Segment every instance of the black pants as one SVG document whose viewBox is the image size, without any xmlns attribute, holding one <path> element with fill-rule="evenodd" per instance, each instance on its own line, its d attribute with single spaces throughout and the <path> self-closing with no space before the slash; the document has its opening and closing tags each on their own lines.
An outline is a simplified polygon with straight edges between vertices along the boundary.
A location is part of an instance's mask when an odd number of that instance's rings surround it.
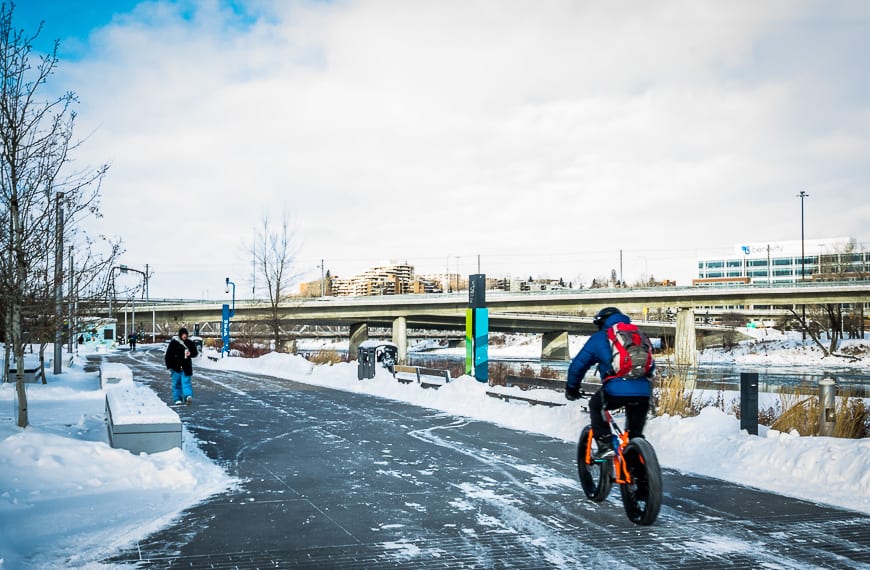
<svg viewBox="0 0 870 570">
<path fill-rule="evenodd" d="M 649 396 L 616 396 L 605 394 L 602 388 L 589 399 L 590 418 L 593 431 L 596 437 L 611 434 L 611 429 L 603 414 L 603 409 L 612 410 L 624 406 L 626 411 L 626 424 L 625 428 L 629 433 L 630 437 L 642 436 L 647 414 L 649 409 Z"/>
</svg>

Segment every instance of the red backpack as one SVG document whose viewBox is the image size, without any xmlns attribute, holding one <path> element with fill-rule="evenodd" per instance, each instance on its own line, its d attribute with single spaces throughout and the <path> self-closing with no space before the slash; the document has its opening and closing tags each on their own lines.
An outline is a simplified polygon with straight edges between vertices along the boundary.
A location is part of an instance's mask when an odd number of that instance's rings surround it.
<svg viewBox="0 0 870 570">
<path fill-rule="evenodd" d="M 617 323 L 606 330 L 607 337 L 610 343 L 612 355 L 612 373 L 607 379 L 617 377 L 629 379 L 636 379 L 648 377 L 652 369 L 654 361 L 652 344 L 647 336 L 635 325 L 631 323 Z"/>
</svg>

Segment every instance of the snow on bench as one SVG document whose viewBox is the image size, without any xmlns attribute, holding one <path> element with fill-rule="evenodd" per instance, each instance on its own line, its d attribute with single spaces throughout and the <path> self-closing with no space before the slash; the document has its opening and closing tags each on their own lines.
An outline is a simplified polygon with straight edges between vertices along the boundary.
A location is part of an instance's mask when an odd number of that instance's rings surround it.
<svg viewBox="0 0 870 570">
<path fill-rule="evenodd" d="M 127 365 L 120 363 L 115 363 L 105 362 L 100 364 L 100 378 L 101 388 L 105 388 L 110 384 L 116 384 L 122 382 L 128 381 L 132 382 L 133 378 L 132 371 Z"/>
<path fill-rule="evenodd" d="M 181 446 L 181 421 L 177 413 L 168 406 L 150 389 L 126 383 L 106 392 L 106 408 L 108 423 L 109 442 L 112 447 L 126 449 L 135 454 L 160 452 Z"/>
<path fill-rule="evenodd" d="M 23 382 L 28 383 L 33 383 L 39 380 L 45 380 L 42 376 L 42 369 L 37 355 L 29 354 L 25 354 L 24 359 L 24 364 L 22 368 Z M 12 360 L 9 365 L 8 378 L 9 382 L 16 382 L 17 366 L 16 362 Z M 46 366 L 52 366 L 52 359 L 46 359 Z"/>
<path fill-rule="evenodd" d="M 415 382 L 424 388 L 438 388 L 450 382 L 451 379 L 449 370 L 438 369 L 414 366 L 395 365 L 394 368 L 394 376 L 400 383 L 410 383 Z"/>
</svg>

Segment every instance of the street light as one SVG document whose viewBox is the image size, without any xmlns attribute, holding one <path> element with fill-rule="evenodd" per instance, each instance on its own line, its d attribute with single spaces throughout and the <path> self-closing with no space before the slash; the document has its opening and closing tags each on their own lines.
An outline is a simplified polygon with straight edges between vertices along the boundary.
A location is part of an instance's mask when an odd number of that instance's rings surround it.
<svg viewBox="0 0 870 570">
<path fill-rule="evenodd" d="M 801 272 L 801 281 L 805 280 L 805 261 L 804 238 L 804 198 L 809 196 L 806 192 L 802 190 L 798 196 L 801 200 L 801 262 L 802 267 Z"/>
<path fill-rule="evenodd" d="M 804 236 L 804 198 L 810 196 L 803 190 L 797 195 L 801 200 L 801 279 L 802 283 L 805 279 L 805 259 Z M 806 305 L 802 303 L 802 339 L 806 340 L 806 315 L 805 313 Z"/>
<path fill-rule="evenodd" d="M 321 264 L 318 266 L 321 270 L 321 298 L 325 296 L 325 264 L 323 259 L 321 259 Z"/>
</svg>

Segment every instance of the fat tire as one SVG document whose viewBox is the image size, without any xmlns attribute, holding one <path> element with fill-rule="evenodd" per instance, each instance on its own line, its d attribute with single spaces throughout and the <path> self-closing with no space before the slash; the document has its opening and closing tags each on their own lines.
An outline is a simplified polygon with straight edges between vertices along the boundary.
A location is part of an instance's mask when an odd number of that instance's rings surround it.
<svg viewBox="0 0 870 570">
<path fill-rule="evenodd" d="M 628 518 L 634 523 L 640 525 L 650 525 L 654 523 L 659 513 L 662 500 L 662 479 L 659 463 L 653 447 L 645 439 L 637 438 L 630 441 L 623 451 L 623 457 L 632 480 L 632 484 L 621 484 L 620 489 L 623 503 Z"/>
<path fill-rule="evenodd" d="M 595 502 L 603 502 L 610 493 L 612 486 L 612 460 L 608 459 L 602 462 L 586 463 L 586 451 L 587 443 L 592 434 L 591 426 L 586 426 L 580 436 L 577 449 L 577 456 L 578 474 L 581 485 L 587 498 Z M 593 445 L 593 455 L 597 446 Z"/>
</svg>

